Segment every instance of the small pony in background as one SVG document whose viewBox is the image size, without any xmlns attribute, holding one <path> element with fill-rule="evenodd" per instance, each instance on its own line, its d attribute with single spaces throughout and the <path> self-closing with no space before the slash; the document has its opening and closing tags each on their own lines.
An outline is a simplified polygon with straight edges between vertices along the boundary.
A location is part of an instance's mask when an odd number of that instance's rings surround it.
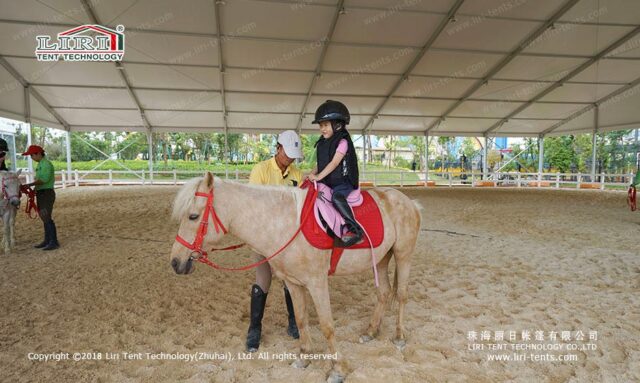
<svg viewBox="0 0 640 383">
<path fill-rule="evenodd" d="M 20 188 L 21 184 L 19 178 L 21 171 L 16 172 L 4 171 L 0 171 L 0 178 L 2 194 L 2 199 L 0 202 L 0 217 L 3 223 L 3 245 L 5 254 L 8 254 L 15 245 L 15 220 L 20 204 Z"/>
</svg>

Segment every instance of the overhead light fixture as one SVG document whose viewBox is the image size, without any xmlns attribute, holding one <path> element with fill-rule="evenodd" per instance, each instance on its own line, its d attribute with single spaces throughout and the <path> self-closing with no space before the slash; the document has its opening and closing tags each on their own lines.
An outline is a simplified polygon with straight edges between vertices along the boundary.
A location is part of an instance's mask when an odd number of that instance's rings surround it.
<svg viewBox="0 0 640 383">
<path fill-rule="evenodd" d="M 452 15 L 450 19 L 448 20 L 453 23 L 457 22 L 457 18 L 455 14 L 453 15 Z"/>
<path fill-rule="evenodd" d="M 115 64 L 117 69 L 120 70 L 124 70 L 124 67 L 120 61 L 116 61 Z"/>
<path fill-rule="evenodd" d="M 226 5 L 226 1 L 224 0 L 216 0 L 215 3 L 217 5 Z"/>
<path fill-rule="evenodd" d="M 345 8 L 344 9 L 344 5 L 339 11 L 340 16 L 341 15 L 343 15 L 347 14 L 347 12 Z"/>
</svg>

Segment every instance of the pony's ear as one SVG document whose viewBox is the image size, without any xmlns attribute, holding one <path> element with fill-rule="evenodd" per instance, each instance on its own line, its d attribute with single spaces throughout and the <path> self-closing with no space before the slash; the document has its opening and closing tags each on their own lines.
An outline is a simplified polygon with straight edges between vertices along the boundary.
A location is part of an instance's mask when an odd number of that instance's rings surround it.
<svg viewBox="0 0 640 383">
<path fill-rule="evenodd" d="M 208 189 L 211 189 L 213 186 L 214 181 L 214 177 L 211 172 L 206 171 L 204 181 Z"/>
<path fill-rule="evenodd" d="M 18 176 L 20 176 L 22 169 L 19 169 L 16 174 Z"/>
</svg>

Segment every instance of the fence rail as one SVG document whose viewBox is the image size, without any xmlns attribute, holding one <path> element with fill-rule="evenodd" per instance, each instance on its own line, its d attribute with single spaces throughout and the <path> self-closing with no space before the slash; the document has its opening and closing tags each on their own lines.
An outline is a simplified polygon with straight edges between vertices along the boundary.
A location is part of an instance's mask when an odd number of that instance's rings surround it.
<svg viewBox="0 0 640 383">
<path fill-rule="evenodd" d="M 446 172 L 430 171 L 428 183 L 424 181 L 424 173 L 409 171 L 363 171 L 359 174 L 362 186 L 433 186 L 456 187 L 509 187 L 522 188 L 533 187 L 537 188 L 610 189 L 618 190 L 626 188 L 633 180 L 633 174 L 598 174 L 594 175 L 579 173 L 533 173 L 501 172 L 484 174 L 480 172 Z M 114 170 L 100 171 L 88 171 L 74 170 L 70 173 L 63 171 L 56 172 L 56 187 L 64 188 L 73 186 L 100 185 L 179 185 L 194 177 L 201 176 L 203 171 L 158 171 L 150 172 L 145 170 L 135 171 L 118 171 Z M 236 180 L 240 182 L 248 182 L 250 171 L 211 171 L 214 175 L 226 179 Z M 34 174 L 22 171 L 26 182 L 31 182 Z"/>
</svg>

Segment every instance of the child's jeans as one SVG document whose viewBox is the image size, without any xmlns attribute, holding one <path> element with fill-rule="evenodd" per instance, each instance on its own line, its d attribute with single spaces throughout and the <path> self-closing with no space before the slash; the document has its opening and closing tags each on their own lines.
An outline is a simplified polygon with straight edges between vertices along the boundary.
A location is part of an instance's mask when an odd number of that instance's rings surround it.
<svg viewBox="0 0 640 383">
<path fill-rule="evenodd" d="M 332 188 L 333 193 L 333 197 L 332 200 L 335 199 L 336 195 L 341 195 L 346 199 L 349 195 L 354 189 L 352 185 L 348 183 L 342 183 Z"/>
</svg>

